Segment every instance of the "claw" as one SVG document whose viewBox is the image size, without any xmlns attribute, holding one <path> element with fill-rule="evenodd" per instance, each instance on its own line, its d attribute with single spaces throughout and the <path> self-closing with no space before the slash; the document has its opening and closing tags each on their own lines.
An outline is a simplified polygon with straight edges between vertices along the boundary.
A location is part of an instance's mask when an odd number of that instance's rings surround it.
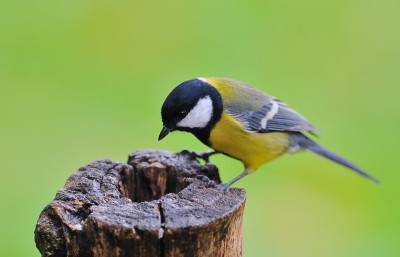
<svg viewBox="0 0 400 257">
<path fill-rule="evenodd" d="M 199 179 L 204 182 L 206 182 L 208 187 L 215 187 L 217 186 L 215 182 L 215 181 L 212 180 L 207 177 L 208 176 L 202 175 L 196 175 L 195 178 Z"/>
</svg>

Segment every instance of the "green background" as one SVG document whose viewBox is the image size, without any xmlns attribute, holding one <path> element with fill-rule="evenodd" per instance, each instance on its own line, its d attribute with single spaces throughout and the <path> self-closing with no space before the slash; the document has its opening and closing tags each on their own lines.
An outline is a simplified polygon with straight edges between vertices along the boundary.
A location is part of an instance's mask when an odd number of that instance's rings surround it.
<svg viewBox="0 0 400 257">
<path fill-rule="evenodd" d="M 318 142 L 354 161 L 383 182 L 378 186 L 348 170 L 310 153 L 288 155 L 265 166 L 256 173 L 238 182 L 236 186 L 246 188 L 248 194 L 244 219 L 243 253 L 245 257 L 271 256 L 284 257 L 311 257 L 400 256 L 400 196 L 398 155 L 399 149 L 400 16 L 398 0 L 277 1 L 97 1 L 0 1 L 0 149 L 1 153 L 0 202 L 0 256 L 40 256 L 34 245 L 33 232 L 39 213 L 77 168 L 96 159 L 105 158 L 126 161 L 128 153 L 140 149 L 208 149 L 189 134 L 175 133 L 161 142 L 156 141 L 161 127 L 160 106 L 171 89 L 182 81 L 200 76 L 215 76 L 230 77 L 245 81 L 285 101 L 322 129 Z M 222 155 L 212 159 L 220 168 L 223 179 L 227 180 L 242 172 L 242 164 Z"/>
</svg>

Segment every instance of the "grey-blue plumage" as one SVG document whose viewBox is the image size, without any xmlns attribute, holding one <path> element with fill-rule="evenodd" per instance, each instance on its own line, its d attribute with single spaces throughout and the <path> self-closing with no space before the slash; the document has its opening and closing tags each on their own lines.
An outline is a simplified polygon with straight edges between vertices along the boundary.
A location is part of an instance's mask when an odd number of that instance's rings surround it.
<svg viewBox="0 0 400 257">
<path fill-rule="evenodd" d="M 249 113 L 247 120 L 249 125 L 248 128 L 251 131 L 255 131 L 261 133 L 276 131 L 302 131 L 309 132 L 318 131 L 318 129 L 311 124 L 302 116 L 298 113 L 292 109 L 286 104 L 278 99 L 274 98 L 271 102 L 266 105 L 262 106 L 260 110 Z"/>
<path fill-rule="evenodd" d="M 324 147 L 318 144 L 310 139 L 304 135 L 300 133 L 292 133 L 290 137 L 291 147 L 296 148 L 306 149 L 311 151 L 321 156 L 331 160 L 351 169 L 355 171 L 361 175 L 366 177 L 378 184 L 381 183 L 377 179 L 370 175 L 362 169 L 344 158 Z"/>
</svg>

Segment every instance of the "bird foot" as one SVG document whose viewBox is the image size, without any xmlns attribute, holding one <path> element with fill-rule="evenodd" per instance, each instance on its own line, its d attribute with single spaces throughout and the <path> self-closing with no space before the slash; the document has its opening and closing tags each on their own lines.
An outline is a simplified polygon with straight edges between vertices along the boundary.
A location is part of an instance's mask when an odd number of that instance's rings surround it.
<svg viewBox="0 0 400 257">
<path fill-rule="evenodd" d="M 189 181 L 193 179 L 198 179 L 202 181 L 203 182 L 207 183 L 207 187 L 210 187 L 219 189 L 223 191 L 227 191 L 229 189 L 230 185 L 229 183 L 219 184 L 212 180 L 208 177 L 204 175 L 197 175 L 194 177 L 187 180 Z"/>
<path fill-rule="evenodd" d="M 207 164 L 211 163 L 209 159 L 210 157 L 211 156 L 218 153 L 218 152 L 213 150 L 209 150 L 201 152 L 192 151 L 185 149 L 179 152 L 179 154 L 183 155 L 187 155 L 192 159 L 196 159 L 198 158 L 204 160 L 206 163 Z"/>
<path fill-rule="evenodd" d="M 216 182 L 207 177 L 208 176 L 202 175 L 196 175 L 195 178 L 201 180 L 203 182 L 207 183 L 207 187 L 217 187 L 217 186 Z"/>
<path fill-rule="evenodd" d="M 220 184 L 219 183 L 218 188 L 224 191 L 227 191 L 229 189 L 230 185 L 229 183 L 222 183 L 224 184 Z"/>
</svg>

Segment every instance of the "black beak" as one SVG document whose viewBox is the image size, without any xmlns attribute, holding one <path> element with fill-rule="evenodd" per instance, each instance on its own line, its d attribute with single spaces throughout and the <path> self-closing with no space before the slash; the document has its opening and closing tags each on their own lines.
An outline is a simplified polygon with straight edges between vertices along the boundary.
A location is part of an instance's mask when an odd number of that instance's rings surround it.
<svg viewBox="0 0 400 257">
<path fill-rule="evenodd" d="M 158 140 L 159 141 L 161 140 L 169 134 L 171 130 L 164 126 L 163 127 L 159 135 Z"/>
</svg>

